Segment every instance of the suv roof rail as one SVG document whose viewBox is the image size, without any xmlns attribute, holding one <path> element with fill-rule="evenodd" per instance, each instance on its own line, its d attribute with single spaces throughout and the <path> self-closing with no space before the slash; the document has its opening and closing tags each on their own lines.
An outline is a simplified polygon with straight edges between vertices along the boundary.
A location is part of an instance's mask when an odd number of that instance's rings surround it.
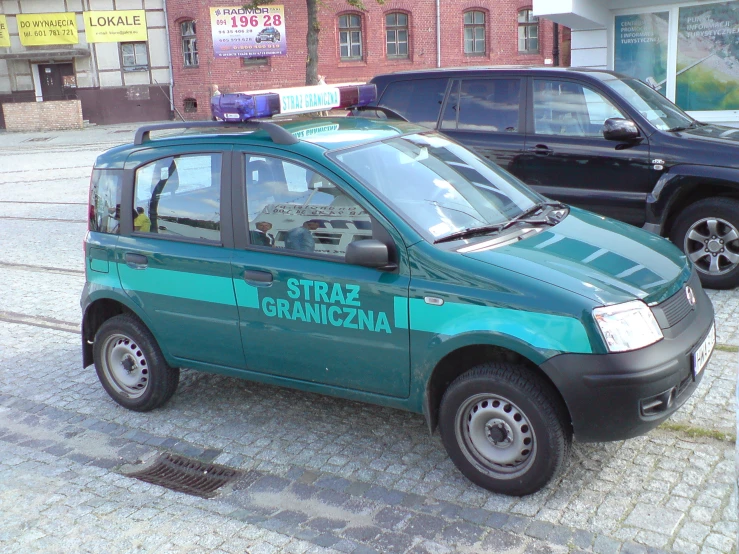
<svg viewBox="0 0 739 554">
<path fill-rule="evenodd" d="M 261 129 L 267 132 L 274 143 L 285 145 L 296 144 L 300 140 L 280 126 L 272 122 L 262 121 L 254 121 L 239 123 L 228 123 L 220 121 L 193 121 L 191 122 L 177 122 L 160 124 L 148 125 L 143 126 L 137 129 L 134 140 L 134 145 L 140 145 L 150 140 L 150 132 L 160 130 L 202 128 L 228 128 L 237 127 L 257 129 Z"/>
</svg>

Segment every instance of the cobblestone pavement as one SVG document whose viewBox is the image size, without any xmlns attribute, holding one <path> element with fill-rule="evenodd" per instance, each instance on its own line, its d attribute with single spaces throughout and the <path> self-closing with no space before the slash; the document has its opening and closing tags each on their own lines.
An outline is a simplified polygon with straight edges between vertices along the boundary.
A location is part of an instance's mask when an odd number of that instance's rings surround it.
<svg viewBox="0 0 739 554">
<path fill-rule="evenodd" d="M 566 474 L 537 494 L 518 499 L 489 493 L 467 482 L 451 464 L 437 436 L 429 436 L 419 415 L 193 371 L 184 371 L 177 394 L 165 408 L 144 414 L 123 410 L 104 393 L 92 368 L 81 368 L 78 301 L 82 283 L 82 243 L 90 164 L 98 151 L 130 137 L 121 127 L 92 128 L 82 133 L 58 133 L 46 143 L 19 142 L 43 134 L 0 135 L 0 336 L 0 551 L 5 552 L 374 552 L 687 552 L 735 552 L 737 527 L 734 457 L 739 291 L 710 291 L 717 313 L 719 347 L 696 394 L 666 424 L 643 437 L 614 443 L 576 444 Z M 166 451 L 238 469 L 242 476 L 209 500 L 138 482 L 127 474 L 152 462 Z"/>
</svg>

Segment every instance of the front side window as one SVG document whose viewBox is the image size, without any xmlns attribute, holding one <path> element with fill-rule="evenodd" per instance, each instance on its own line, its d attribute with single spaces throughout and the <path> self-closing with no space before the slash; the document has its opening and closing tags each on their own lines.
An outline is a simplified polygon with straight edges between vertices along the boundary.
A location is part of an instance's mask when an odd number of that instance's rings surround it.
<svg viewBox="0 0 739 554">
<path fill-rule="evenodd" d="M 599 93 L 578 83 L 563 81 L 536 79 L 534 83 L 534 124 L 536 134 L 551 135 L 594 137 L 602 137 L 602 127 L 607 118 L 624 118 L 623 114 L 606 98 Z"/>
<path fill-rule="evenodd" d="M 469 11 L 464 13 L 464 53 L 471 55 L 484 55 L 486 51 L 485 38 L 486 33 L 485 20 L 485 13 L 481 11 Z"/>
<path fill-rule="evenodd" d="M 339 16 L 340 59 L 346 60 L 361 59 L 362 55 L 362 42 L 361 19 L 359 15 L 351 14 Z"/>
<path fill-rule="evenodd" d="M 694 125 L 694 120 L 676 105 L 671 102 L 661 94 L 637 79 L 614 79 L 603 82 L 622 97 L 647 120 L 658 129 L 666 130 Z"/>
<path fill-rule="evenodd" d="M 343 259 L 348 243 L 372 238 L 372 225 L 369 214 L 348 195 L 325 177 L 303 166 L 275 158 L 258 155 L 246 155 L 246 188 L 249 243 L 254 246 L 266 247 L 294 253 L 321 254 Z"/>
<path fill-rule="evenodd" d="M 532 9 L 526 9 L 518 12 L 518 50 L 522 53 L 537 53 L 539 50 L 538 38 L 539 22 L 538 17 L 534 16 Z"/>
<path fill-rule="evenodd" d="M 367 186 L 386 198 L 387 204 L 427 237 L 432 240 L 466 228 L 506 222 L 543 199 L 509 174 L 492 165 L 465 148 L 435 132 L 398 137 L 341 151 L 329 155 L 352 173 Z"/>
<path fill-rule="evenodd" d="M 388 58 L 408 58 L 409 54 L 408 43 L 408 16 L 404 13 L 391 13 L 386 15 L 386 49 Z"/>
<path fill-rule="evenodd" d="M 196 31 L 196 26 L 195 21 L 189 20 L 181 23 L 181 29 L 182 45 L 184 61 L 184 66 L 198 66 L 199 62 L 198 57 Z"/>
<path fill-rule="evenodd" d="M 449 99 L 446 106 L 441 129 L 473 130 L 491 132 L 519 132 L 519 116 L 521 92 L 521 79 L 466 79 L 461 81 L 457 80 L 453 82 Z"/>
<path fill-rule="evenodd" d="M 220 197 L 221 171 L 221 154 L 197 154 L 163 158 L 140 167 L 136 172 L 134 196 L 134 232 L 150 233 L 163 237 L 176 237 L 221 242 Z"/>
<path fill-rule="evenodd" d="M 88 227 L 90 231 L 113 234 L 120 234 L 122 170 L 101 170 L 95 169 L 92 174 L 89 199 L 90 203 Z"/>
<path fill-rule="evenodd" d="M 121 52 L 123 69 L 129 71 L 140 70 L 144 70 L 148 69 L 148 64 L 147 47 L 145 42 L 138 42 L 136 43 L 121 43 Z"/>
</svg>

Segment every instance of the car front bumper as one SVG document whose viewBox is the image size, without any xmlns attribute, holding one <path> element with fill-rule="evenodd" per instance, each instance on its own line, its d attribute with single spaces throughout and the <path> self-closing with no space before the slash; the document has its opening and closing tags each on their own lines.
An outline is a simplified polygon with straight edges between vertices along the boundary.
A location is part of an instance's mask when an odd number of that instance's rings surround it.
<svg viewBox="0 0 739 554">
<path fill-rule="evenodd" d="M 692 354 L 707 336 L 714 322 L 714 311 L 711 302 L 696 280 L 691 279 L 697 302 L 692 311 L 673 327 L 663 330 L 665 338 L 650 346 L 631 352 L 600 355 L 586 354 L 562 354 L 549 359 L 541 367 L 560 392 L 570 413 L 576 440 L 584 442 L 622 440 L 643 434 L 657 426 L 679 409 L 698 387 L 707 367 L 694 377 L 692 363 Z M 685 294 L 684 288 L 676 294 Z"/>
</svg>

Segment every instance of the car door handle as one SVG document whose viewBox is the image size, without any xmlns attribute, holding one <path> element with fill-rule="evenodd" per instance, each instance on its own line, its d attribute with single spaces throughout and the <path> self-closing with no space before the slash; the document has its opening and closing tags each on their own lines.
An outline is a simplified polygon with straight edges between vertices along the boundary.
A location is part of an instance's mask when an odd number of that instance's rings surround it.
<svg viewBox="0 0 739 554">
<path fill-rule="evenodd" d="M 127 266 L 137 270 L 146 269 L 148 262 L 148 258 L 143 255 L 132 253 L 125 253 L 125 261 Z"/>
<path fill-rule="evenodd" d="M 534 146 L 527 149 L 528 151 L 532 152 L 536 155 L 548 155 L 552 154 L 552 150 L 547 146 L 542 144 L 538 144 Z"/>
<path fill-rule="evenodd" d="M 268 271 L 252 270 L 244 270 L 243 277 L 245 281 L 259 285 L 270 285 L 273 281 L 273 277 L 272 273 Z"/>
</svg>

